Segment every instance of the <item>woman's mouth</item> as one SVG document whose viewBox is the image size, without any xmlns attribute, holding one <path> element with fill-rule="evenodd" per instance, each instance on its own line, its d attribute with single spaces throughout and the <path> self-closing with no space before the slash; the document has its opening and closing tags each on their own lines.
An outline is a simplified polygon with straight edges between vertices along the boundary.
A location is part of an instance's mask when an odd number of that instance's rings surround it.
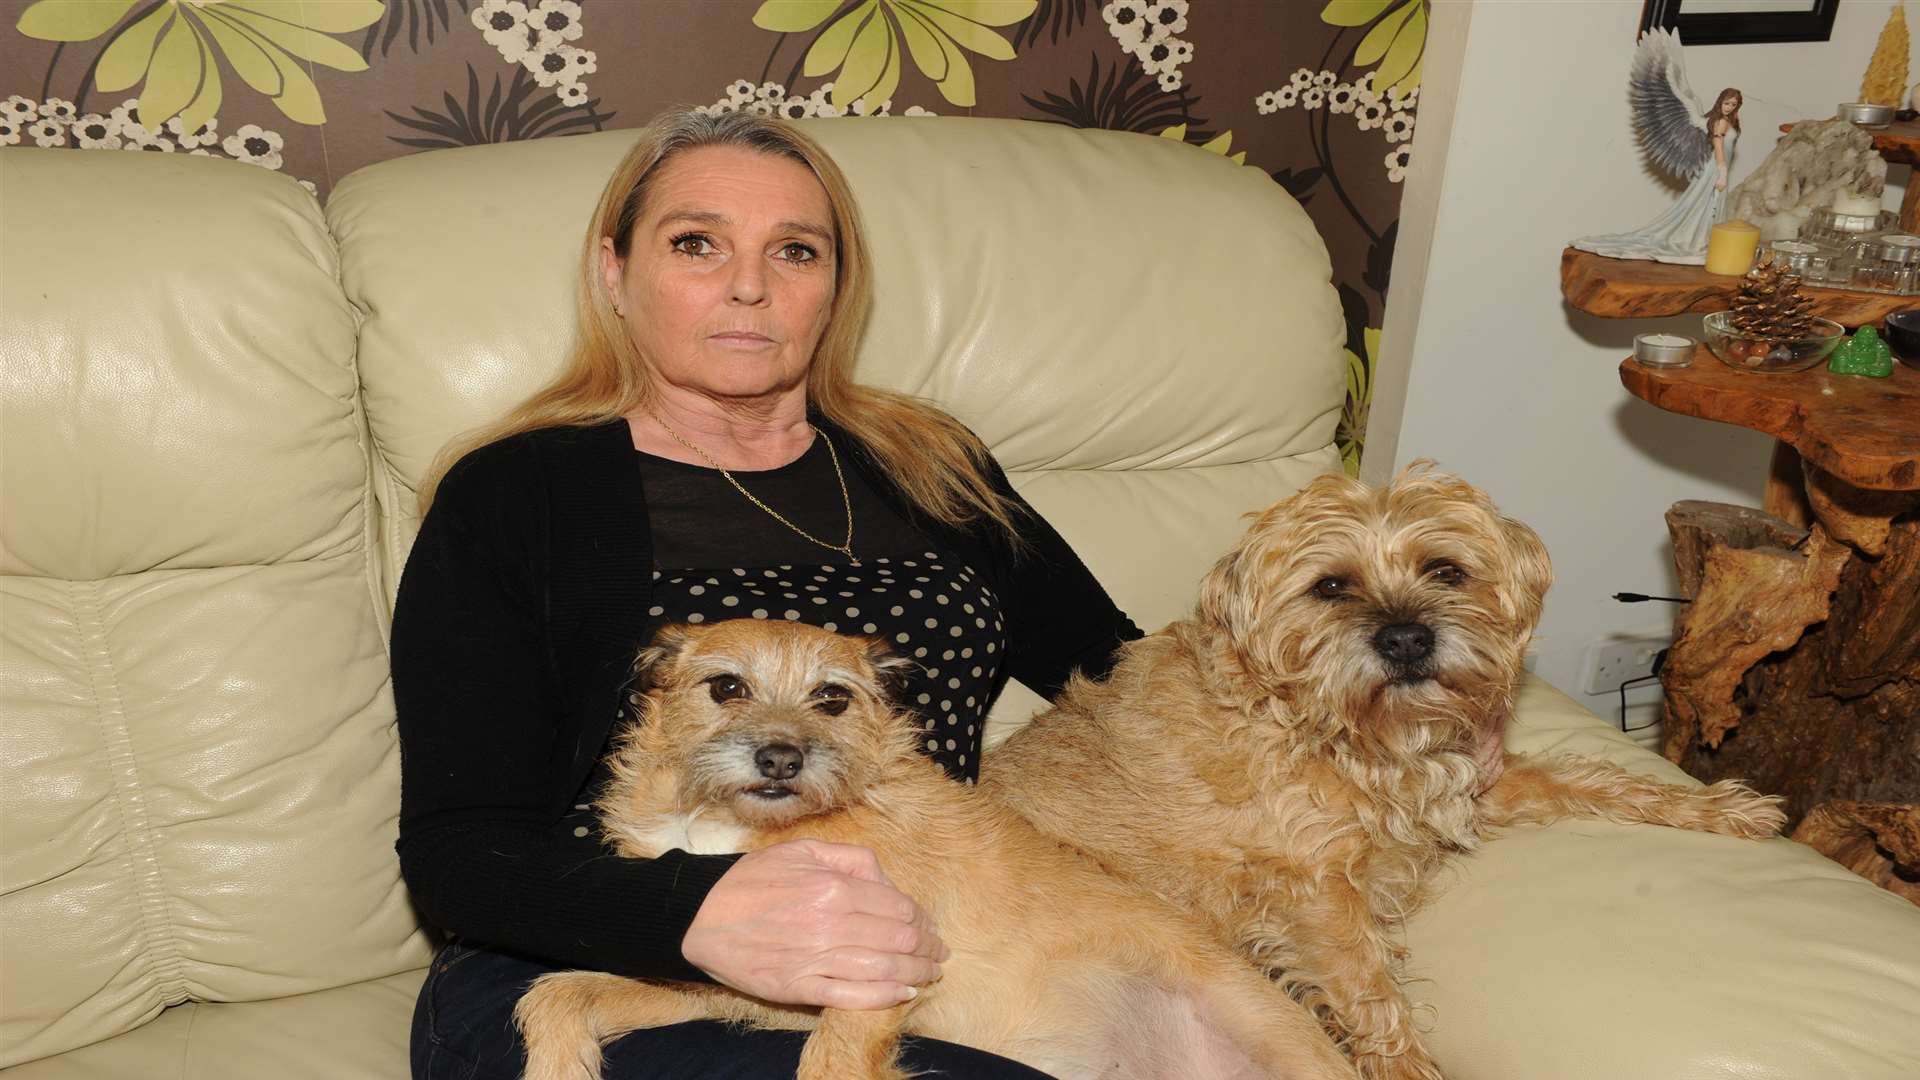
<svg viewBox="0 0 1920 1080">
<path fill-rule="evenodd" d="M 730 331 L 711 335 L 710 340 L 726 345 L 736 347 L 756 348 L 774 344 L 773 339 L 760 334 L 747 331 Z"/>
</svg>

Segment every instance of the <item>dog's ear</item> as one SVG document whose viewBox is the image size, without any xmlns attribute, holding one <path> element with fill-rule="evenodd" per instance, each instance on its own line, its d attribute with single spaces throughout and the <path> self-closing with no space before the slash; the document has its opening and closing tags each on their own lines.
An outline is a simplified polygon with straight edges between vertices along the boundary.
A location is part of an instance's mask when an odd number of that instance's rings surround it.
<svg viewBox="0 0 1920 1080">
<path fill-rule="evenodd" d="M 883 699 L 889 706 L 903 707 L 909 676 L 919 665 L 914 661 L 896 654 L 887 642 L 878 638 L 862 638 L 867 660 L 874 671 L 876 685 Z"/>
<path fill-rule="evenodd" d="M 635 703 L 648 692 L 660 685 L 673 660 L 682 652 L 690 637 L 682 626 L 674 624 L 661 627 L 648 646 L 640 650 L 635 659 L 629 686 Z"/>
<path fill-rule="evenodd" d="M 1512 611 L 1508 613 L 1517 623 L 1530 627 L 1539 621 L 1545 594 L 1551 584 L 1553 575 L 1549 555 L 1540 537 L 1528 526 L 1511 518 L 1499 517 L 1499 522 L 1504 541 L 1502 556 L 1508 575 L 1515 583 Z"/>
</svg>

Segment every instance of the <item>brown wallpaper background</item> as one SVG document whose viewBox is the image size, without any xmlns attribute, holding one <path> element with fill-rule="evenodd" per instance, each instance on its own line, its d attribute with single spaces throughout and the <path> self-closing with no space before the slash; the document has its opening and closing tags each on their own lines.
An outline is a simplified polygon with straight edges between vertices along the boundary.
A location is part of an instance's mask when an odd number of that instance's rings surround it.
<svg viewBox="0 0 1920 1080">
<path fill-rule="evenodd" d="M 0 0 L 0 146 L 199 153 L 284 172 L 324 197 L 335 181 L 362 165 L 427 149 L 637 126 L 667 105 L 754 109 L 790 117 L 849 116 L 891 124 L 922 113 L 1008 117 L 1177 137 L 1265 172 L 1302 201 L 1328 243 L 1348 327 L 1349 400 L 1340 435 L 1350 470 L 1359 459 L 1400 201 L 1417 111 L 1427 0 Z M 1136 227 L 1178 228 L 1179 206 L 1168 206 L 1165 219 Z"/>
</svg>

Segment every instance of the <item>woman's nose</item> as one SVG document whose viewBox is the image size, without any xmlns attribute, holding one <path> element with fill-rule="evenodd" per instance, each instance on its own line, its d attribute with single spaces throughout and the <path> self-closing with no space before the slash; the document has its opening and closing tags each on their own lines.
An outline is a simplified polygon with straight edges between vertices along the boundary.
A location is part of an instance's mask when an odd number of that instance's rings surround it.
<svg viewBox="0 0 1920 1080">
<path fill-rule="evenodd" d="M 766 268 L 759 259 L 735 259 L 730 263 L 729 298 L 732 302 L 747 305 L 759 304 L 767 300 L 768 286 Z"/>
</svg>

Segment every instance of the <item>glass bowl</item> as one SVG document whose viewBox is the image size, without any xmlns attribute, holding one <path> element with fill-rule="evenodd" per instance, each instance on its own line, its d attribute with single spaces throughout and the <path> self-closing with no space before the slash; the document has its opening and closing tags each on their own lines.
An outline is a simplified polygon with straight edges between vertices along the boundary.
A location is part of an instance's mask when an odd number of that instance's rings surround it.
<svg viewBox="0 0 1920 1080">
<path fill-rule="evenodd" d="M 1844 327 L 1831 320 L 1815 317 L 1813 335 L 1791 339 L 1755 337 L 1733 330 L 1729 321 L 1731 313 L 1723 311 L 1706 315 L 1703 320 L 1706 343 L 1717 358 L 1736 370 L 1769 373 L 1798 372 L 1814 367 L 1825 360 L 1845 337 Z"/>
</svg>

